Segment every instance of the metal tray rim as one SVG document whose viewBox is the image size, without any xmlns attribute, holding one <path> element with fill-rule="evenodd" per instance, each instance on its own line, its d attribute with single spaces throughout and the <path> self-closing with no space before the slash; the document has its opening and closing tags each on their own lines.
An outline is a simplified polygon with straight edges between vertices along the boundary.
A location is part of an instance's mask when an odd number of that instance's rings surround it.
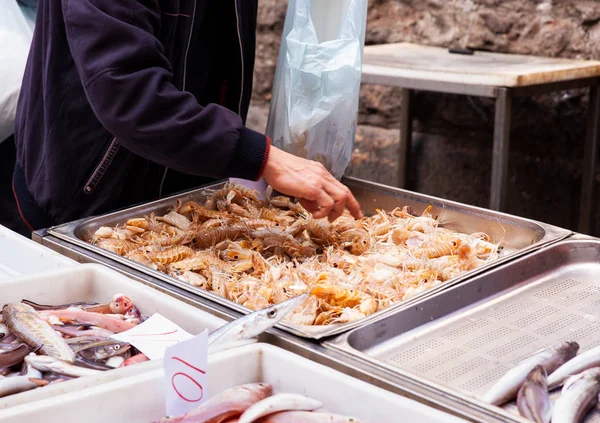
<svg viewBox="0 0 600 423">
<path fill-rule="evenodd" d="M 564 229 L 532 220 L 501 213 L 400 189 L 355 178 L 343 178 L 352 184 L 360 185 L 366 188 L 373 188 L 424 200 L 433 204 L 448 205 L 478 213 L 487 216 L 492 215 L 518 221 L 522 223 L 537 227 L 544 231 L 544 237 L 538 241 L 520 250 L 512 252 L 485 265 L 467 272 L 456 278 L 415 296 L 405 301 L 394 305 L 357 321 L 321 327 L 303 326 L 281 322 L 276 327 L 301 337 L 319 340 L 326 337 L 334 336 L 384 317 L 404 307 L 410 307 L 414 304 L 477 275 L 534 251 L 546 245 L 557 242 L 569 236 L 573 233 Z M 119 217 L 138 208 L 158 207 L 182 197 L 201 193 L 205 190 L 222 186 L 226 181 L 222 180 L 147 203 L 132 206 L 103 215 L 84 218 L 49 228 L 47 232 L 63 240 L 144 273 L 194 294 L 244 314 L 251 312 L 251 310 L 225 298 L 185 283 L 175 278 L 95 246 L 78 238 L 75 233 L 80 226 Z"/>
</svg>

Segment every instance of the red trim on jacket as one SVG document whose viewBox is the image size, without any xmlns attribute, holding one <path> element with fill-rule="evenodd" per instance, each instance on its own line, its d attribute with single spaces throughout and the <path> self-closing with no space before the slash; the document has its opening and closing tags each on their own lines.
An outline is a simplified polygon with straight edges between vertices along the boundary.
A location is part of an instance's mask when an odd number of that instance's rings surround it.
<svg viewBox="0 0 600 423">
<path fill-rule="evenodd" d="M 14 184 L 14 178 L 13 176 L 12 183 L 12 189 L 15 200 L 17 206 L 18 212 L 22 220 L 26 225 L 32 232 L 36 230 L 33 227 L 27 220 L 24 216 L 21 209 L 18 197 L 16 193 L 15 187 Z"/>
</svg>

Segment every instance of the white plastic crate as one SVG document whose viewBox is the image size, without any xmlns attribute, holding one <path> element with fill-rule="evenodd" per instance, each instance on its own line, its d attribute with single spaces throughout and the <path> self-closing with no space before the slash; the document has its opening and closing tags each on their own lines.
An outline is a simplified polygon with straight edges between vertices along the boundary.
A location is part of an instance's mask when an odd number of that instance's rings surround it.
<svg viewBox="0 0 600 423">
<path fill-rule="evenodd" d="M 243 383 L 265 382 L 272 385 L 274 393 L 295 393 L 309 396 L 323 402 L 323 410 L 359 418 L 363 423 L 462 423 L 466 421 L 406 398 L 386 391 L 276 347 L 264 344 L 256 344 L 209 356 L 209 385 L 207 390 L 210 395 Z M 83 419 L 87 423 L 105 423 L 107 419 L 114 423 L 147 423 L 164 416 L 163 370 L 155 371 L 113 383 L 109 383 L 79 392 L 73 392 L 54 399 L 49 399 L 0 411 L 0 423 L 27 423 L 31 422 L 62 423 Z"/>
<path fill-rule="evenodd" d="M 212 331 L 224 325 L 225 321 L 140 283 L 134 281 L 116 272 L 96 264 L 83 264 L 71 268 L 30 276 L 8 279 L 0 285 L 0 306 L 9 302 L 18 302 L 24 299 L 46 304 L 62 304 L 81 301 L 109 302 L 114 294 L 121 293 L 128 295 L 141 312 L 148 315 L 158 312 L 192 334 L 199 334 L 207 328 Z M 33 401 L 52 397 L 69 392 L 78 392 L 89 387 L 157 369 L 162 366 L 162 362 L 158 360 L 143 363 L 103 372 L 98 375 L 76 379 L 0 398 L 0 410 L 20 404 L 29 404 Z"/>
<path fill-rule="evenodd" d="M 79 263 L 55 252 L 0 225 L 0 283 L 5 279 L 17 276 L 45 272 L 49 270 L 74 266 Z"/>
</svg>

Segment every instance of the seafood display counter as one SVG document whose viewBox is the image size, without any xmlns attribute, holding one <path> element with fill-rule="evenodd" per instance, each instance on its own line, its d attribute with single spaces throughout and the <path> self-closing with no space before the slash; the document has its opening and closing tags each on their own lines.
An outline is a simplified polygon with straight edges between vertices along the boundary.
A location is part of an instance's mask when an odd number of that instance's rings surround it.
<svg viewBox="0 0 600 423">
<path fill-rule="evenodd" d="M 207 258 L 202 250 L 189 248 L 192 244 L 206 247 L 228 241 L 236 250 L 224 248 L 229 257 L 247 255 L 254 260 L 257 251 L 241 246 L 240 238 L 253 247 L 256 241 L 268 249 L 274 245 L 288 254 L 288 265 L 279 266 L 278 274 L 259 279 L 245 275 L 250 291 L 267 290 L 271 302 L 279 288 L 283 296 L 309 289 L 304 282 L 272 287 L 271 280 L 288 271 L 296 274 L 296 254 L 310 256 L 305 250 L 323 249 L 314 264 L 327 258 L 327 271 L 322 273 L 322 265 L 301 268 L 304 272 L 314 272 L 314 279 L 322 280 L 321 297 L 339 297 L 339 290 L 330 280 L 346 272 L 345 278 L 383 280 L 387 275 L 410 270 L 416 281 L 397 298 L 379 284 L 363 289 L 345 290 L 345 295 L 353 297 L 351 305 L 327 301 L 306 324 L 303 317 L 281 322 L 279 328 L 292 334 L 311 339 L 319 339 L 341 333 L 428 297 L 471 278 L 480 273 L 570 235 L 569 231 L 537 222 L 355 179 L 348 178 L 343 181 L 352 191 L 370 220 L 359 223 L 348 222 L 337 238 L 352 254 L 344 250 L 329 250 L 328 237 L 335 228 L 331 225 L 305 217 L 299 206 L 282 200 L 265 208 L 242 190 L 220 183 L 158 201 L 102 216 L 84 219 L 49 229 L 44 234 L 52 244 L 56 239 L 78 248 L 77 259 L 84 261 L 91 255 L 101 256 L 104 263 L 117 263 L 147 276 L 146 281 L 167 290 L 178 289 L 241 313 L 250 313 L 248 296 L 235 284 L 229 286 L 214 276 L 214 271 L 200 275 L 192 270 L 213 265 L 205 260 L 217 261 L 217 273 L 228 273 L 238 262 L 220 269 L 217 256 Z M 403 254 L 392 258 L 387 252 L 371 246 L 403 244 Z M 369 276 L 342 270 L 356 262 L 358 256 L 361 263 L 371 260 L 364 266 L 356 266 L 358 271 L 370 265 Z M 480 257 L 478 252 L 472 255 L 468 247 L 482 244 L 487 251 Z M 269 267 L 273 263 L 258 254 L 259 265 Z M 239 262 L 239 266 L 257 266 L 249 260 Z M 410 223 L 403 232 L 397 225 Z M 377 257 L 388 258 L 376 265 Z M 299 232 L 310 234 L 301 239 Z M 138 241 L 130 241 L 130 237 L 137 237 Z M 458 261 L 464 250 L 465 258 Z M 195 220 L 194 213 L 203 219 Z M 252 308 L 260 307 L 255 301 Z"/>
<path fill-rule="evenodd" d="M 281 394 L 299 394 L 317 403 L 306 408 L 313 411 L 273 414 L 261 420 L 245 420 L 269 423 L 302 422 L 306 423 L 335 422 L 376 423 L 394 423 L 401 421 L 416 423 L 459 423 L 465 420 L 446 414 L 409 399 L 398 396 L 270 345 L 256 344 L 209 356 L 208 383 L 207 392 L 213 402 L 213 410 L 218 407 L 218 393 L 245 384 L 263 384 L 249 389 L 269 390 L 263 395 L 258 395 L 258 399 L 271 394 L 272 404 L 285 406 L 274 397 Z M 41 421 L 49 423 L 71 421 L 72 416 L 84 415 L 89 423 L 104 422 L 108 414 L 113 423 L 147 423 L 160 420 L 164 415 L 164 374 L 161 369 L 114 383 L 110 383 L 80 392 L 73 392 L 52 400 L 47 400 L 0 411 L 0 421 L 8 423 L 14 422 Z M 226 415 L 227 407 L 223 406 L 218 412 Z M 235 421 L 236 413 L 232 413 L 233 421 Z M 206 421 L 199 418 L 191 421 Z M 332 412 L 338 418 L 331 418 Z M 90 408 L 96 412 L 89 413 Z M 131 401 L 133 394 L 136 400 Z"/>
<path fill-rule="evenodd" d="M 0 281 L 6 278 L 72 266 L 78 263 L 47 248 L 42 247 L 37 243 L 18 234 L 1 225 L 0 226 Z"/>
<path fill-rule="evenodd" d="M 149 316 L 157 312 L 193 335 L 207 330 L 214 330 L 224 325 L 225 321 L 132 280 L 103 266 L 92 264 L 83 264 L 69 268 L 3 280 L 0 284 L 3 308 L 3 333 L 6 337 L 15 336 L 22 342 L 21 346 L 27 350 L 20 359 L 25 361 L 30 369 L 64 375 L 65 382 L 47 384 L 47 380 L 42 380 L 40 375 L 29 377 L 38 378 L 42 387 L 23 386 L 26 390 L 12 386 L 23 376 L 11 375 L 0 380 L 0 410 L 24 404 L 29 408 L 32 402 L 45 399 L 55 400 L 57 396 L 70 392 L 78 392 L 110 381 L 121 380 L 159 368 L 163 361 L 134 362 L 124 367 L 112 369 L 104 359 L 105 353 L 98 356 L 80 355 L 79 340 L 91 338 L 100 339 L 98 345 L 102 348 L 102 340 L 116 332 L 135 326 L 134 312 Z M 34 356 L 51 362 L 36 363 L 28 361 L 31 353 L 41 350 L 42 354 Z M 127 308 L 126 320 L 112 316 L 120 310 L 113 310 L 113 305 L 117 308 Z M 111 302 L 109 314 L 101 314 L 98 310 L 114 298 L 116 303 Z M 81 312 L 66 308 L 74 302 L 87 309 Z M 65 369 L 45 368 L 57 364 L 69 368 Z M 65 356 L 69 359 L 52 361 L 55 356 Z M 83 360 L 88 367 L 80 367 L 78 359 Z M 53 329 L 60 331 L 64 336 L 56 336 Z M 65 324 L 65 320 L 72 320 L 73 324 Z M 19 361 L 13 360 L 15 366 L 19 365 Z M 87 319 L 93 317 L 94 323 Z M 3 356 L 3 360 L 12 358 Z M 51 326 L 47 323 L 56 321 Z M 52 348 L 53 354 L 47 353 Z M 129 319 L 130 311 L 133 318 Z"/>
<path fill-rule="evenodd" d="M 550 225 L 346 177 L 344 182 L 353 192 L 367 215 L 376 216 L 382 214 L 377 210 L 385 210 L 388 216 L 395 216 L 393 210 L 410 210 L 410 219 L 419 220 L 428 213 L 444 231 L 452 231 L 464 234 L 484 234 L 500 247 L 497 254 L 482 261 L 482 265 L 445 280 L 443 283 L 354 322 L 307 327 L 300 327 L 284 322 L 262 334 L 261 340 L 282 348 L 366 382 L 473 421 L 482 422 L 523 421 L 513 414 L 481 403 L 467 391 L 454 385 L 443 387 L 438 378 L 433 383 L 417 370 L 412 373 L 390 364 L 389 360 L 381 360 L 379 344 L 395 337 L 393 327 L 380 326 L 381 322 L 396 322 L 396 318 L 404 324 L 415 324 L 411 330 L 416 331 L 430 319 L 434 319 L 424 307 L 442 312 L 450 307 L 469 307 L 472 302 L 484 299 L 487 294 L 494 295 L 522 282 L 521 271 L 510 272 L 509 277 L 497 282 L 493 278 L 497 269 L 510 269 L 533 257 L 572 235 L 571 232 Z M 82 220 L 36 232 L 34 240 L 82 263 L 99 263 L 202 310 L 228 320 L 237 318 L 251 310 L 208 290 L 201 289 L 170 275 L 106 250 L 89 242 L 99 230 L 120 235 L 119 228 L 164 216 L 192 201 L 204 207 L 209 196 L 226 188 L 225 183 L 220 183 L 158 201 L 102 216 Z M 429 351 L 427 346 L 410 352 L 416 359 L 423 352 Z M 477 282 L 485 278 L 495 282 L 485 285 Z M 373 344 L 354 340 L 376 338 Z M 464 296 L 472 289 L 480 295 Z M 406 337 L 402 348 L 411 349 Z M 462 365 L 461 369 L 473 366 L 474 361 Z M 477 327 L 469 327 L 464 331 L 479 331 Z M 445 361 L 453 362 L 451 354 Z M 549 272 L 553 263 L 547 263 Z M 397 328 L 407 328 L 399 323 Z M 449 297 L 456 294 L 458 299 Z"/>
<path fill-rule="evenodd" d="M 462 284 L 456 285 L 424 300 L 325 342 L 325 347 L 345 354 L 385 373 L 387 379 L 421 391 L 429 400 L 462 408 L 467 413 L 479 413 L 483 421 L 501 421 L 524 422 L 529 421 L 520 417 L 513 401 L 500 407 L 489 403 L 491 388 L 496 392 L 510 389 L 510 381 L 503 377 L 518 365 L 527 364 L 541 350 L 564 344 L 569 353 L 566 359 L 571 359 L 577 351 L 580 355 L 600 345 L 600 240 L 581 236 L 574 236 L 477 276 Z M 593 410 L 582 422 L 600 422 L 600 412 Z M 556 405 L 556 399 L 566 394 L 555 388 L 549 395 Z M 600 365 L 599 349 L 592 362 Z M 551 381 L 554 367 L 548 365 Z"/>
</svg>

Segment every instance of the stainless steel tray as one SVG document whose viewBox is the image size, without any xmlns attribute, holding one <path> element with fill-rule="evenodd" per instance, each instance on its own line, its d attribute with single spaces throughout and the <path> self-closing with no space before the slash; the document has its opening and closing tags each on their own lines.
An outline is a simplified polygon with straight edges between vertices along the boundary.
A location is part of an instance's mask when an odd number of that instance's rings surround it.
<svg viewBox="0 0 600 423">
<path fill-rule="evenodd" d="M 581 352 L 600 344 L 600 239 L 577 236 L 543 248 L 534 253 L 475 277 L 469 281 L 438 293 L 411 307 L 405 307 L 324 343 L 325 347 L 341 351 L 378 368 L 385 369 L 390 379 L 396 378 L 413 380 L 428 385 L 433 400 L 467 402 L 472 406 L 514 421 L 520 421 L 514 404 L 510 404 L 503 409 L 481 402 L 478 398 L 500 377 L 520 360 L 539 349 L 560 341 L 578 341 Z M 596 411 L 584 421 L 600 423 L 600 412 Z"/>
<path fill-rule="evenodd" d="M 338 334 L 372 320 L 399 307 L 417 302 L 425 298 L 503 262 L 569 236 L 571 232 L 556 227 L 533 221 L 385 186 L 352 178 L 345 178 L 343 182 L 351 189 L 366 214 L 373 214 L 377 208 L 390 210 L 398 206 L 410 206 L 416 213 L 420 213 L 429 205 L 433 206 L 432 212 L 437 215 L 445 227 L 463 232 L 485 231 L 496 240 L 503 240 L 503 248 L 501 256 L 486 265 L 448 281 L 439 286 L 359 321 L 320 327 L 299 326 L 289 323 L 281 323 L 279 327 L 299 336 L 316 339 Z M 229 307 L 243 313 L 249 313 L 249 309 L 208 291 L 192 286 L 167 275 L 85 242 L 100 226 L 121 224 L 130 218 L 144 215 L 165 213 L 177 200 L 202 199 L 208 191 L 220 188 L 226 181 L 211 185 L 150 203 L 98 217 L 83 219 L 48 229 L 50 234 L 88 250 L 98 253 L 107 259 L 114 260 L 197 295 Z"/>
</svg>

